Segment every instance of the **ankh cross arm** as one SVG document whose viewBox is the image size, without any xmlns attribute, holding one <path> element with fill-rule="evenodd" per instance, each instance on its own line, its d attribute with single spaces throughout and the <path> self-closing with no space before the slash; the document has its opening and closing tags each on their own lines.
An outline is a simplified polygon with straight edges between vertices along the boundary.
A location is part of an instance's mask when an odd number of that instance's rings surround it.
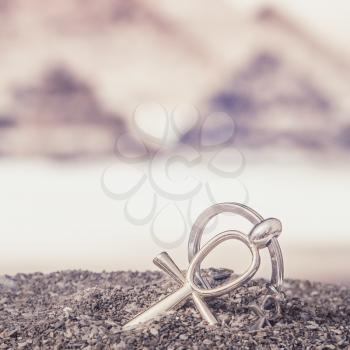
<svg viewBox="0 0 350 350">
<path fill-rule="evenodd" d="M 155 304 L 145 311 L 139 314 L 125 325 L 124 324 L 123 329 L 131 328 L 138 325 L 138 324 L 146 322 L 168 311 L 177 307 L 191 296 L 198 310 L 202 316 L 209 324 L 213 325 L 217 323 L 216 317 L 212 314 L 204 300 L 195 292 L 182 274 L 180 270 L 167 253 L 163 252 L 156 257 L 153 261 L 156 265 L 164 271 L 180 285 L 180 288 Z"/>
<path fill-rule="evenodd" d="M 172 278 L 182 287 L 186 282 L 185 278 L 182 273 L 178 267 L 167 252 L 161 252 L 157 257 L 153 259 L 153 263 L 161 269 L 166 273 Z M 196 292 L 192 291 L 192 298 L 195 305 L 202 317 L 204 319 L 211 325 L 216 325 L 217 321 L 216 317 L 213 315 L 205 301 Z"/>
</svg>

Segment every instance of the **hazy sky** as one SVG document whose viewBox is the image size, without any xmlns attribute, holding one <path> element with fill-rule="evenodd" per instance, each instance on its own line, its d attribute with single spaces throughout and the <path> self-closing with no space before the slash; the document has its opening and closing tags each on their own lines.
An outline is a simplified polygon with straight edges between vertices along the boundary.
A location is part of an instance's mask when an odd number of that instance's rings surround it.
<svg viewBox="0 0 350 350">
<path fill-rule="evenodd" d="M 300 20 L 304 27 L 314 32 L 319 34 L 327 40 L 331 41 L 333 45 L 349 52 L 350 52 L 350 0 L 337 0 L 335 1 L 327 0 L 248 0 L 244 1 L 240 0 L 228 0 L 235 8 L 249 12 L 255 10 L 260 6 L 269 5 L 282 9 L 284 13 L 288 13 L 292 17 Z"/>
</svg>

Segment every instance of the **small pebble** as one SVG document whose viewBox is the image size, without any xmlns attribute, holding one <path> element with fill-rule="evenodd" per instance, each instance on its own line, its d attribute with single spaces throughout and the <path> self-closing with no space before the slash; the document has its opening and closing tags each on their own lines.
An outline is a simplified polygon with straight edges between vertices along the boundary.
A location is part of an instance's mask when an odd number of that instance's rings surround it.
<svg viewBox="0 0 350 350">
<path fill-rule="evenodd" d="M 150 330 L 150 333 L 155 336 L 159 335 L 158 334 L 158 329 L 152 327 Z"/>
</svg>

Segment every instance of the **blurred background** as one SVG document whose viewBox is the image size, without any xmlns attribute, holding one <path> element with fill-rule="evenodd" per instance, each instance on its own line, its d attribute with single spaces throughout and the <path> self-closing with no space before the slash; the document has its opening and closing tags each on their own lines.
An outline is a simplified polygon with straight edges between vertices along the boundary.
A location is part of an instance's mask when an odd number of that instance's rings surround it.
<svg viewBox="0 0 350 350">
<path fill-rule="evenodd" d="M 287 277 L 349 284 L 350 242 L 349 203 L 350 187 L 350 21 L 350 5 L 348 1 L 227 1 L 76 0 L 53 2 L 41 0 L 0 0 L 0 274 L 80 268 L 93 270 L 152 269 L 152 257 L 165 248 L 184 269 L 187 263 L 187 241 L 191 223 L 206 206 L 218 201 L 242 201 L 266 217 L 275 216 L 283 222 L 284 230 L 280 240 L 285 259 Z M 180 199 L 164 195 L 151 181 L 147 181 L 148 191 L 134 190 L 123 196 L 119 190 L 135 185 L 132 168 L 157 183 L 163 178 L 164 161 L 169 153 L 188 158 L 193 148 L 202 160 L 208 149 L 203 147 L 203 138 L 215 147 L 209 149 L 214 155 L 224 150 L 212 182 L 213 167 L 205 163 L 194 168 L 175 163 L 174 187 L 190 174 L 202 187 L 211 190 Z M 223 247 L 213 254 L 209 265 L 226 266 L 236 270 L 247 258 L 239 245 Z M 220 229 L 236 226 L 249 229 L 235 217 L 226 217 L 208 229 L 205 241 Z M 269 268 L 266 255 L 261 275 L 267 276 Z M 232 130 L 233 137 L 227 143 L 226 130 Z M 122 152 L 117 146 L 122 139 Z M 134 203 L 128 200 L 135 193 Z M 147 105 L 138 113 L 138 107 Z"/>
</svg>

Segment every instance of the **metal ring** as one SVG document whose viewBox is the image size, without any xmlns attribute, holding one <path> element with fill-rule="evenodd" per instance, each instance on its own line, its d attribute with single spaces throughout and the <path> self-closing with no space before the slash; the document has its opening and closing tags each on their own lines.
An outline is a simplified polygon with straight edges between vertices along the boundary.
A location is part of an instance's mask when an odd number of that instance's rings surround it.
<svg viewBox="0 0 350 350">
<path fill-rule="evenodd" d="M 200 249 L 202 236 L 205 227 L 212 218 L 221 213 L 228 212 L 240 215 L 249 221 L 254 225 L 261 223 L 264 219 L 262 216 L 252 209 L 245 205 L 232 202 L 228 202 L 224 203 L 219 203 L 211 206 L 202 212 L 193 225 L 190 233 L 188 245 L 188 259 L 190 264 Z M 272 238 L 267 247 L 271 258 L 272 271 L 270 284 L 271 283 L 279 292 L 282 286 L 284 275 L 284 266 L 282 253 L 277 238 Z M 200 264 L 198 264 L 195 271 L 195 277 L 200 281 L 204 288 L 208 289 L 211 288 L 208 279 L 201 275 Z"/>
</svg>

